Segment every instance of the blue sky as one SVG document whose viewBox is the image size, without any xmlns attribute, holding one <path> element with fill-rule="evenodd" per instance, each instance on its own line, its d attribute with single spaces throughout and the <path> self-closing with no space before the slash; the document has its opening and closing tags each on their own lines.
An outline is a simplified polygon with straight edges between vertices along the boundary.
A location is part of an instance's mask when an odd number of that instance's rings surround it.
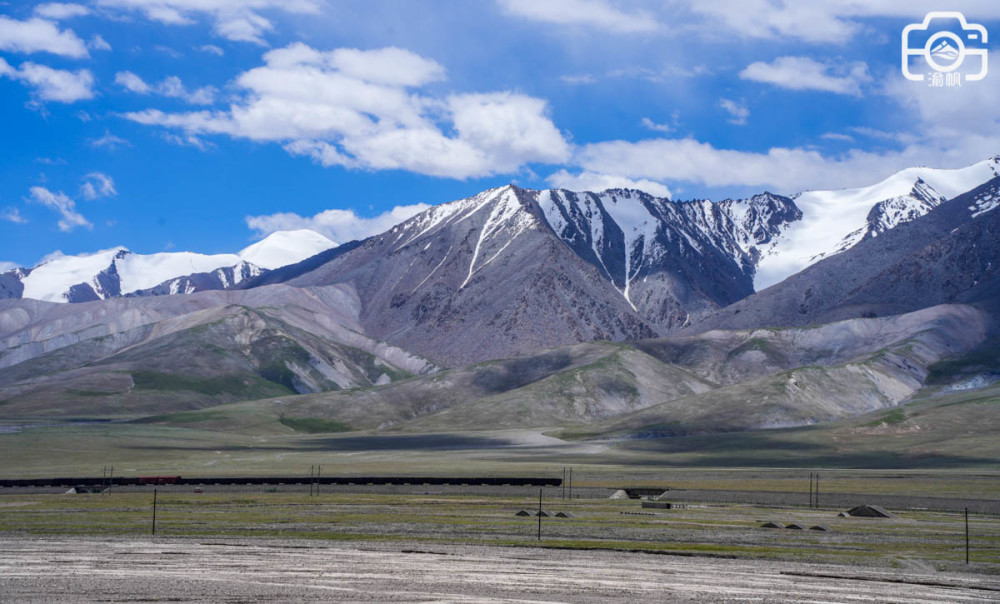
<svg viewBox="0 0 1000 604">
<path fill-rule="evenodd" d="M 297 0 L 95 0 L 76 3 L 0 2 L 0 267 L 32 266 L 51 253 L 79 254 L 121 245 L 140 253 L 187 250 L 208 253 L 233 252 L 276 229 L 310 227 L 340 242 L 378 232 L 426 207 L 511 182 L 530 188 L 600 189 L 631 185 L 680 200 L 867 185 L 911 164 L 958 168 L 1000 152 L 1000 60 L 991 52 L 996 74 L 955 87 L 936 88 L 901 77 L 900 32 L 930 11 L 956 10 L 1000 36 L 1000 2 L 726 0 L 698 1 L 525 0 L 408 2 Z"/>
</svg>

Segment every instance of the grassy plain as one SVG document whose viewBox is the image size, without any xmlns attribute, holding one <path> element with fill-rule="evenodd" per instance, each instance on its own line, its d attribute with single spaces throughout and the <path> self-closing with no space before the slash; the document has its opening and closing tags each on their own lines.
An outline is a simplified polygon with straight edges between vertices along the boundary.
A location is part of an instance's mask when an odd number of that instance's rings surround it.
<svg viewBox="0 0 1000 604">
<path fill-rule="evenodd" d="M 725 504 L 694 505 L 686 509 L 664 510 L 641 509 L 638 500 L 561 500 L 554 491 L 544 503 L 545 511 L 571 511 L 573 518 L 543 518 L 541 543 L 537 537 L 537 517 L 515 517 L 518 509 L 537 509 L 537 497 L 427 495 L 324 494 L 314 497 L 299 493 L 170 493 L 160 490 L 157 503 L 156 536 L 182 538 L 299 538 L 325 540 L 389 541 L 642 551 L 686 555 L 785 560 L 927 570 L 967 570 L 1000 575 L 1000 518 L 974 517 L 971 524 L 972 550 L 970 567 L 964 565 L 964 524 L 960 514 L 923 511 L 901 512 L 895 520 L 838 518 L 834 509 L 780 508 Z M 0 533 L 3 537 L 32 536 L 140 537 L 150 535 L 152 527 L 152 493 L 115 493 L 108 495 L 0 495 Z M 759 528 L 763 521 L 827 526 L 828 531 Z"/>
</svg>

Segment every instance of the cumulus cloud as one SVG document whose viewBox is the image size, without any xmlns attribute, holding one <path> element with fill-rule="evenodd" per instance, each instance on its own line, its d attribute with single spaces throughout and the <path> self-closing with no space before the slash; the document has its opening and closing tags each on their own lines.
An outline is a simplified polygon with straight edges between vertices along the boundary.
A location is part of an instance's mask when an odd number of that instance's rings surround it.
<svg viewBox="0 0 1000 604">
<path fill-rule="evenodd" d="M 206 17 L 212 20 L 215 33 L 226 39 L 266 45 L 263 36 L 274 28 L 270 20 L 261 15 L 260 11 L 272 10 L 295 14 L 319 14 L 322 4 L 321 0 L 212 0 L 208 2 L 200 0 L 97 0 L 98 5 L 107 8 L 143 14 L 148 19 L 169 25 L 192 25 L 198 17 Z"/>
<path fill-rule="evenodd" d="M 93 89 L 94 77 L 89 70 L 84 69 L 73 71 L 55 69 L 31 62 L 24 62 L 16 69 L 0 57 L 0 77 L 7 77 L 23 82 L 34 89 L 34 94 L 39 100 L 67 103 L 93 98 L 95 94 Z"/>
<path fill-rule="evenodd" d="M 101 197 L 116 196 L 117 192 L 112 177 L 106 174 L 98 172 L 93 172 L 85 176 L 84 181 L 80 188 L 80 192 L 84 199 L 93 200 Z"/>
<path fill-rule="evenodd" d="M 83 5 L 74 3 L 63 3 L 56 2 L 52 3 L 46 3 L 37 5 L 34 10 L 35 15 L 48 19 L 59 20 L 83 16 L 90 14 L 91 10 L 87 7 Z"/>
<path fill-rule="evenodd" d="M 31 187 L 28 201 L 42 205 L 56 211 L 60 216 L 57 227 L 64 232 L 69 232 L 78 227 L 92 229 L 93 225 L 76 210 L 75 202 L 62 192 L 55 193 L 41 186 Z"/>
<path fill-rule="evenodd" d="M 745 125 L 750 114 L 750 112 L 744 100 L 736 101 L 724 98 L 720 100 L 720 107 L 728 113 L 730 117 L 727 121 L 735 125 Z"/>
<path fill-rule="evenodd" d="M 280 213 L 245 217 L 246 225 L 262 237 L 277 231 L 287 230 L 308 229 L 315 231 L 340 244 L 348 241 L 363 239 L 388 230 L 394 226 L 430 208 L 427 204 L 419 203 L 414 205 L 397 206 L 388 211 L 373 217 L 360 217 L 352 210 L 331 209 L 319 213 L 311 217 L 306 217 L 293 213 Z"/>
<path fill-rule="evenodd" d="M 16 263 L 4 261 L 0 261 L 0 273 L 6 272 L 14 269 L 19 267 L 20 265 L 16 264 Z"/>
<path fill-rule="evenodd" d="M 508 92 L 451 95 L 441 98 L 426 97 L 413 90 L 444 78 L 446 70 L 436 62 L 397 47 L 374 50 L 339 49 L 323 53 L 300 42 L 264 54 L 264 65 L 242 73 L 235 82 L 244 95 L 227 110 L 168 113 L 154 109 L 125 114 L 132 121 L 180 130 L 191 136 L 220 134 L 260 141 L 280 142 L 290 154 L 307 156 L 324 165 L 377 170 L 396 169 L 460 179 L 512 172 L 531 162 L 556 163 L 569 159 L 570 147 L 548 116 L 545 100 Z M 137 90 L 146 83 L 129 79 Z"/>
<path fill-rule="evenodd" d="M 861 85 L 871 81 L 867 65 L 862 62 L 854 62 L 849 64 L 837 65 L 817 61 L 807 57 L 784 56 L 776 59 L 771 63 L 759 62 L 752 63 L 738 74 L 743 79 L 772 84 L 782 88 L 793 90 L 814 90 L 854 96 L 862 96 Z"/>
<path fill-rule="evenodd" d="M 25 21 L 19 21 L 0 15 L 0 50 L 23 53 L 46 52 L 62 56 L 74 58 L 84 58 L 89 55 L 85 43 L 71 30 L 60 30 L 56 24 L 48 20 L 37 18 L 32 18 Z"/>
<path fill-rule="evenodd" d="M 637 189 L 658 197 L 671 198 L 672 194 L 668 187 L 660 183 L 645 179 L 632 179 L 620 176 L 585 171 L 574 175 L 565 170 L 561 170 L 549 176 L 546 181 L 551 187 L 576 191 L 593 191 L 598 192 L 613 188 L 628 189 Z"/>
<path fill-rule="evenodd" d="M 499 0 L 500 6 L 509 14 L 535 21 L 564 25 L 582 26 L 594 29 L 616 33 L 634 33 L 653 32 L 661 29 L 662 25 L 650 14 L 644 11 L 626 12 L 615 7 L 604 0 Z"/>
</svg>

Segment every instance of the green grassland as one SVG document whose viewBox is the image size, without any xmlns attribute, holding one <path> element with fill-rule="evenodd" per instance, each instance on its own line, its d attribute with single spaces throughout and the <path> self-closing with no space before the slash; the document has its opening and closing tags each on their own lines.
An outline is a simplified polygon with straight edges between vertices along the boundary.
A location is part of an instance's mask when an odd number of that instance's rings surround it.
<svg viewBox="0 0 1000 604">
<path fill-rule="evenodd" d="M 190 494 L 159 491 L 157 501 L 156 536 L 188 538 L 223 537 L 256 538 L 301 538 L 327 540 L 388 540 L 597 549 L 612 549 L 673 554 L 786 560 L 903 568 L 963 569 L 1000 575 L 1000 519 L 974 516 L 971 524 L 972 540 L 971 566 L 964 566 L 964 527 L 961 515 L 935 512 L 903 512 L 894 519 L 837 518 L 835 509 L 771 508 L 742 505 L 705 505 L 673 510 L 640 511 L 639 501 L 561 500 L 557 489 L 550 489 L 543 506 L 548 512 L 571 511 L 573 518 L 544 518 L 539 544 L 537 518 L 514 516 L 519 509 L 538 509 L 536 497 L 409 495 L 323 494 L 313 497 L 298 492 Z M 138 537 L 152 532 L 152 492 L 75 495 L 0 495 L 0 536 L 35 536 L 72 535 Z M 829 532 L 764 529 L 759 526 L 766 521 L 828 527 Z"/>
</svg>

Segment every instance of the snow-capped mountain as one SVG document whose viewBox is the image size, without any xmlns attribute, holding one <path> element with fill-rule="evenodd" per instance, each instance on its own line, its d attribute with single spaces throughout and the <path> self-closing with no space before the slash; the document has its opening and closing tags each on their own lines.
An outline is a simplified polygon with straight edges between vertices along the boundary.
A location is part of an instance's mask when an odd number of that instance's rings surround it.
<svg viewBox="0 0 1000 604">
<path fill-rule="evenodd" d="M 759 291 L 796 273 L 822 259 L 846 250 L 868 237 L 873 237 L 897 225 L 928 213 L 943 201 L 969 191 L 1000 175 L 1000 155 L 961 169 L 949 170 L 920 167 L 903 170 L 870 187 L 832 191 L 809 191 L 793 196 L 794 203 L 802 211 L 802 219 L 791 224 L 773 244 L 764 250 L 755 278 L 755 289 Z"/>
<path fill-rule="evenodd" d="M 871 187 L 839 191 L 810 191 L 791 198 L 765 193 L 747 199 L 678 201 L 656 198 L 641 191 L 614 189 L 596 193 L 502 187 L 434 207 L 327 260 L 283 268 L 279 278 L 265 281 L 303 286 L 340 285 L 354 289 L 363 306 L 361 321 L 373 336 L 449 365 L 519 354 L 557 345 L 596 339 L 635 339 L 671 333 L 751 295 L 754 291 L 932 212 L 947 200 L 996 178 L 1000 161 L 996 158 L 960 170 L 906 169 Z M 967 217 L 1000 201 L 979 198 Z"/>
<path fill-rule="evenodd" d="M 189 252 L 173 252 L 150 254 L 138 254 L 121 247 L 75 256 L 62 255 L 51 258 L 33 269 L 15 269 L 0 275 L 0 297 L 21 297 L 56 302 L 80 302 L 129 295 L 189 293 L 204 289 L 224 289 L 269 270 L 297 262 L 335 246 L 332 241 L 310 230 L 276 232 L 235 254 L 208 255 Z"/>
</svg>

